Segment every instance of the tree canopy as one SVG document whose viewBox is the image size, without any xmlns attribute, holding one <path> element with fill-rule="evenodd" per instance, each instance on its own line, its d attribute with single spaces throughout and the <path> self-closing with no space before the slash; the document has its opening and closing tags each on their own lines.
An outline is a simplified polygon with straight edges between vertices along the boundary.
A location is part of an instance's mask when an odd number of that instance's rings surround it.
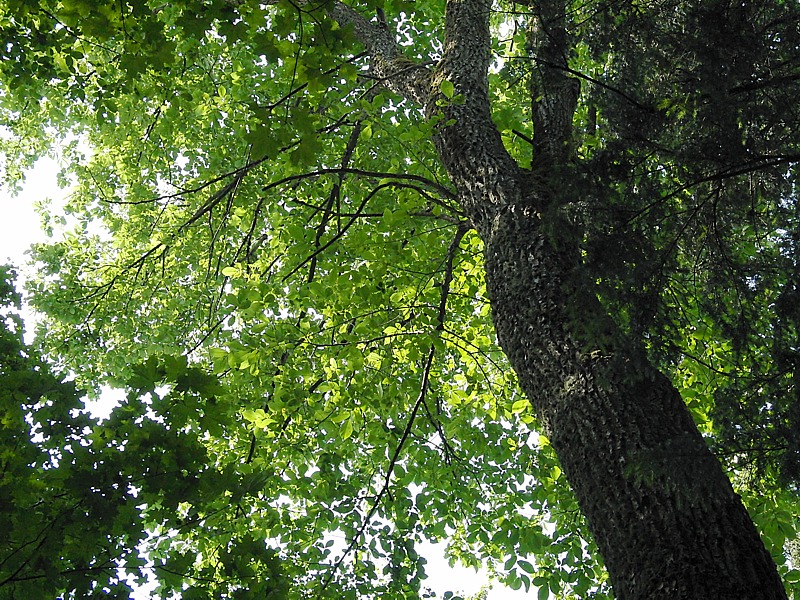
<svg viewBox="0 0 800 600">
<path fill-rule="evenodd" d="M 0 597 L 127 595 L 132 581 L 155 581 L 158 598 L 425 597 L 425 562 L 414 547 L 422 540 L 448 540 L 450 557 L 469 565 L 486 565 L 511 588 L 539 588 L 539 598 L 611 598 L 611 580 L 562 466 L 558 414 L 544 414 L 517 377 L 495 332 L 498 293 L 485 287 L 487 239 L 499 227 L 504 181 L 520 181 L 550 200 L 518 209 L 534 216 L 556 266 L 572 260 L 577 266 L 552 286 L 584 363 L 612 365 L 624 339 L 627 370 L 649 372 L 629 356 L 640 356 L 670 377 L 704 438 L 725 467 L 792 595 L 800 592 L 800 576 L 790 558 L 797 530 L 800 466 L 798 209 L 800 9 L 796 2 L 656 1 L 521 2 L 368 0 L 341 2 L 214 0 L 147 1 L 11 0 L 0 9 L 0 122 L 5 184 L 15 187 L 26 168 L 45 152 L 58 153 L 71 193 L 64 210 L 43 215 L 54 241 L 35 247 L 31 301 L 43 314 L 36 350 L 93 396 L 103 384 L 124 388 L 128 398 L 99 423 L 82 413 L 74 387 L 56 381 L 7 325 L 2 376 L 3 496 L 11 534 L 0 546 Z M 684 448 L 681 437 L 626 459 L 625 473 L 642 488 L 664 479 L 688 505 L 706 474 L 701 460 L 688 483 L 664 465 Z M 539 294 L 538 280 L 520 284 Z M 514 276 L 494 268 L 495 281 Z"/>
</svg>

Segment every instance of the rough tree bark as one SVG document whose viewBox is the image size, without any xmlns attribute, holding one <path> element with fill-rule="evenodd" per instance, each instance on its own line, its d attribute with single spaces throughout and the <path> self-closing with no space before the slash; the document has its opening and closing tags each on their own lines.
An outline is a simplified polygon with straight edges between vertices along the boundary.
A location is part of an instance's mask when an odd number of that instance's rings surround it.
<svg viewBox="0 0 800 600">
<path fill-rule="evenodd" d="M 609 571 L 615 594 L 621 599 L 787 598 L 775 566 L 722 468 L 706 446 L 676 388 L 649 363 L 638 344 L 623 337 L 601 306 L 589 282 L 581 280 L 577 237 L 547 223 L 564 199 L 558 182 L 569 172 L 571 123 L 577 97 L 576 83 L 563 75 L 568 41 L 563 26 L 564 0 L 537 1 L 538 30 L 532 37 L 533 52 L 539 52 L 541 75 L 535 79 L 539 100 L 534 106 L 536 160 L 532 171 L 521 169 L 508 154 L 491 119 L 487 76 L 490 59 L 489 0 L 448 0 L 443 58 L 434 70 L 411 65 L 402 56 L 391 35 L 341 3 L 328 7 L 330 16 L 351 26 L 373 56 L 373 73 L 390 88 L 423 106 L 429 117 L 444 115 L 435 140 L 440 157 L 460 196 L 461 204 L 485 244 L 486 276 L 498 338 L 559 457 Z M 448 79 L 464 101 L 442 106 L 439 83 Z"/>
</svg>

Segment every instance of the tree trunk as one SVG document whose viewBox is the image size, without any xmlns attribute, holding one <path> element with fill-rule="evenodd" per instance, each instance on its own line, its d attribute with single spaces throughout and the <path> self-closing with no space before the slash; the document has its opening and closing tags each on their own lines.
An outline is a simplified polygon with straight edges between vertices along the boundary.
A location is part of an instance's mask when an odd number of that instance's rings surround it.
<svg viewBox="0 0 800 600">
<path fill-rule="evenodd" d="M 463 210 L 484 241 L 487 283 L 498 338 L 558 455 L 606 564 L 616 596 L 622 600 L 755 598 L 786 599 L 776 568 L 753 524 L 717 460 L 711 455 L 675 387 L 648 362 L 640 346 L 624 338 L 601 306 L 589 282 L 582 280 L 578 239 L 556 217 L 565 198 L 555 189 L 568 189 L 571 124 L 578 87 L 564 75 L 567 55 L 563 0 L 541 0 L 536 3 L 540 32 L 531 39 L 545 72 L 534 84 L 540 102 L 534 106 L 534 147 L 538 152 L 532 172 L 521 169 L 506 151 L 491 116 L 488 88 L 490 0 L 447 0 L 443 57 L 434 71 L 405 61 L 391 33 L 370 23 L 345 4 L 334 3 L 327 9 L 333 18 L 352 27 L 373 58 L 373 73 L 389 88 L 424 106 L 426 114 L 437 122 L 434 140 L 443 164 L 457 190 Z M 451 101 L 439 92 L 443 80 L 451 82 L 457 98 Z"/>
<path fill-rule="evenodd" d="M 616 596 L 621 599 L 787 598 L 773 563 L 748 515 L 715 457 L 710 453 L 674 386 L 648 363 L 642 352 L 616 332 L 589 287 L 580 282 L 573 252 L 555 248 L 535 218 L 513 208 L 498 215 L 491 232 L 485 234 L 487 280 L 498 337 L 554 447 L 604 559 Z"/>
</svg>

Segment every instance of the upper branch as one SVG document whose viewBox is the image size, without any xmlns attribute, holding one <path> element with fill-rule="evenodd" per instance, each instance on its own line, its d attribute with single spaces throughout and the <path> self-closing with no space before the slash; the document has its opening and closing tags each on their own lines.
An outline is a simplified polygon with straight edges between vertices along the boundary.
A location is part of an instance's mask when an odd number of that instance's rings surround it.
<svg viewBox="0 0 800 600">
<path fill-rule="evenodd" d="M 445 26 L 445 40 L 442 59 L 438 69 L 438 78 L 450 80 L 454 85 L 456 93 L 463 94 L 468 105 L 474 103 L 488 111 L 488 70 L 491 59 L 491 42 L 489 28 L 489 18 L 492 0 L 449 0 L 446 5 Z"/>
<path fill-rule="evenodd" d="M 564 165 L 571 157 L 573 132 L 572 123 L 580 90 L 580 80 L 569 76 L 568 56 L 571 50 L 571 40 L 567 30 L 565 0 L 539 0 L 534 9 L 535 17 L 530 21 L 528 35 L 529 52 L 534 56 L 535 68 L 531 81 L 532 117 L 534 128 L 533 146 L 535 164 L 547 169 Z"/>
<path fill-rule="evenodd" d="M 464 209 L 477 229 L 497 207 L 517 200 L 521 170 L 505 149 L 499 132 L 492 119 L 489 95 L 488 71 L 492 57 L 489 24 L 491 0 L 448 0 L 446 9 L 444 53 L 433 78 L 432 92 L 426 105 L 426 112 L 429 118 L 440 116 L 444 120 L 434 139 L 445 168 L 456 186 Z M 439 90 L 444 80 L 452 84 L 455 98 L 447 99 Z"/>
<path fill-rule="evenodd" d="M 333 0 L 323 5 L 327 14 L 343 27 L 349 26 L 358 41 L 364 45 L 371 59 L 370 66 L 373 75 L 392 91 L 423 106 L 430 92 L 431 73 L 425 64 L 414 62 L 404 56 L 392 32 L 375 22 L 370 21 L 352 7 L 337 0 Z"/>
</svg>

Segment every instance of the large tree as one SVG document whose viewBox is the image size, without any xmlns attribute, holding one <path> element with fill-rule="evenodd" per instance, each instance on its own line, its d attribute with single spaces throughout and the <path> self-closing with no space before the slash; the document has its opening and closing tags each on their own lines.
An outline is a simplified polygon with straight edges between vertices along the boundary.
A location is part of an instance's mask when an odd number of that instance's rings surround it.
<svg viewBox="0 0 800 600">
<path fill-rule="evenodd" d="M 799 159 L 800 9 L 796 2 L 553 0 L 513 3 L 478 0 L 321 1 L 10 1 L 0 12 L 4 122 L 13 134 L 2 139 L 10 181 L 43 150 L 60 141 L 66 180 L 74 185 L 64 218 L 51 210 L 47 226 L 67 232 L 35 252 L 40 277 L 32 285 L 33 301 L 46 315 L 39 342 L 51 359 L 74 370 L 82 386 L 127 385 L 128 399 L 83 438 L 98 476 L 75 505 L 103 501 L 107 535 L 80 549 L 90 590 L 125 590 L 125 571 L 156 580 L 161 597 L 419 597 L 425 570 L 414 543 L 448 537 L 451 556 L 473 565 L 486 560 L 511 587 L 539 587 L 540 596 L 618 598 L 786 598 L 775 560 L 785 572 L 784 543 L 794 535 L 798 463 L 798 213 L 795 163 Z M 31 580 L 64 591 L 64 578 L 50 578 L 33 539 L 12 542 L 17 568 L 0 582 L 16 598 Z"/>
</svg>

